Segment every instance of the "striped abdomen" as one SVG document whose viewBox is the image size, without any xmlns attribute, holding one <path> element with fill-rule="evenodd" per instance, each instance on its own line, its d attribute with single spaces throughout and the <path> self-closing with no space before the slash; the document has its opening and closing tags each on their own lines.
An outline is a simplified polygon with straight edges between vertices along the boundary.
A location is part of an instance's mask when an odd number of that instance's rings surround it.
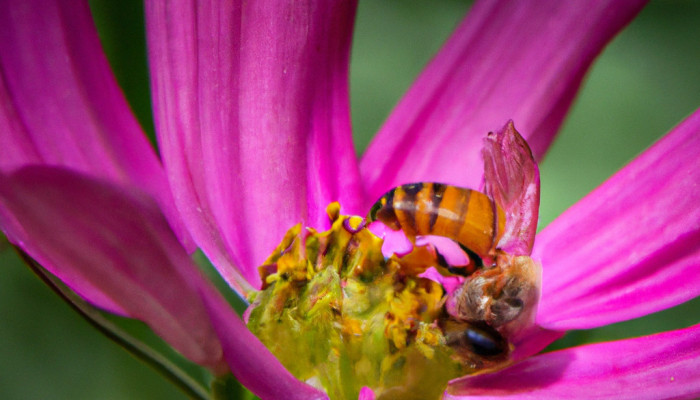
<svg viewBox="0 0 700 400">
<path fill-rule="evenodd" d="M 378 220 L 394 230 L 402 230 L 410 238 L 421 235 L 434 235 L 450 238 L 482 258 L 490 256 L 504 231 L 505 225 L 505 213 L 488 196 L 477 191 L 438 183 L 416 183 L 396 187 L 380 198 L 371 209 L 367 219 L 369 223 Z"/>
</svg>

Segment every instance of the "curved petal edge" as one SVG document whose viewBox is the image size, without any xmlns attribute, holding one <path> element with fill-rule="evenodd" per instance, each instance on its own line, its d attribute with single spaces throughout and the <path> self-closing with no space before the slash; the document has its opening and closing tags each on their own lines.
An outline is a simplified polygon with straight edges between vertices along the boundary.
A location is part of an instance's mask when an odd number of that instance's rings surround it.
<svg viewBox="0 0 700 400">
<path fill-rule="evenodd" d="M 530 399 L 596 398 L 608 398 L 638 400 L 666 398 L 683 399 L 697 398 L 700 394 L 700 331 L 700 324 L 689 328 L 639 338 L 582 346 L 536 356 L 499 372 L 463 378 L 452 382 L 444 398 L 450 400 L 485 399 Z"/>
<path fill-rule="evenodd" d="M 232 373 L 244 386 L 263 399 L 318 400 L 329 398 L 324 393 L 296 379 L 248 329 L 242 321 L 219 294 L 210 292 L 203 294 L 208 314 L 222 341 L 224 356 Z"/>
<path fill-rule="evenodd" d="M 28 0 L 13 2 L 0 2 L 0 170 L 7 172 L 29 165 L 50 165 L 66 167 L 95 177 L 134 187 L 152 196 L 161 208 L 184 245 L 194 251 L 191 239 L 176 209 L 165 174 L 159 159 L 131 111 L 103 52 L 87 1 Z"/>
<path fill-rule="evenodd" d="M 480 156 L 481 140 L 488 132 L 499 128 L 504 121 L 513 120 L 529 144 L 536 159 L 541 159 L 556 134 L 589 66 L 605 46 L 646 4 L 643 0 L 601 0 L 578 2 L 542 1 L 538 0 L 497 2 L 484 0 L 475 2 L 467 16 L 395 108 L 370 145 L 361 161 L 362 180 L 367 184 L 367 198 L 377 199 L 390 188 L 413 182 L 432 181 L 472 188 L 479 187 L 483 172 Z"/>
<path fill-rule="evenodd" d="M 83 298 L 99 307 L 144 321 L 157 334 L 192 361 L 218 370 L 224 362 L 221 345 L 208 318 L 200 293 L 215 290 L 203 277 L 175 236 L 157 206 L 147 196 L 59 167 L 32 166 L 22 168 L 11 174 L 0 173 L 0 226 L 11 242 L 20 247 L 45 268 L 64 282 Z"/>
<path fill-rule="evenodd" d="M 148 44 L 155 119 L 161 151 L 178 207 L 198 244 L 228 282 L 238 291 L 244 292 L 262 285 L 256 268 L 272 252 L 288 228 L 300 222 L 307 226 L 325 228 L 329 225 L 324 210 L 331 201 L 340 201 L 346 212 L 358 213 L 362 195 L 356 158 L 351 140 L 347 76 L 351 32 L 356 3 L 352 1 L 299 1 L 282 4 L 273 1 L 243 2 L 150 0 L 146 2 Z"/>
<path fill-rule="evenodd" d="M 544 327 L 557 330 L 585 329 L 638 317 L 677 305 L 700 295 L 700 245 L 700 159 L 697 154 L 700 144 L 700 109 L 649 149 L 595 190 L 564 213 L 538 235 L 532 256 L 543 264 L 543 288 L 537 322 Z"/>
</svg>

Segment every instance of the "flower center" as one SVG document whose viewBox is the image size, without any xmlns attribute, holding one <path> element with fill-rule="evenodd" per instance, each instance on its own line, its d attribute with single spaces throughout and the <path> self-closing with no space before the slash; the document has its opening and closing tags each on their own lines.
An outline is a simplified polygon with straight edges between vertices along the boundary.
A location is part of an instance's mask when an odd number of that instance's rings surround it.
<svg viewBox="0 0 700 400">
<path fill-rule="evenodd" d="M 480 193 L 469 191 L 474 200 L 467 199 L 468 206 L 453 210 L 462 223 L 446 221 L 447 214 L 430 218 L 416 208 L 426 206 L 405 187 L 398 187 L 378 201 L 366 221 L 361 217 L 340 215 L 338 203 L 329 204 L 327 211 L 332 223 L 330 230 L 321 232 L 298 225 L 291 228 L 277 248 L 259 269 L 263 282 L 263 289 L 254 295 L 248 327 L 297 378 L 324 388 L 331 399 L 356 399 L 363 385 L 372 388 L 379 399 L 439 399 L 450 379 L 477 372 L 501 368 L 511 362 L 509 356 L 513 347 L 508 338 L 532 321 L 539 291 L 530 271 L 532 264 L 528 256 L 514 257 L 494 248 L 500 229 L 494 222 L 500 209 L 482 201 L 488 197 Z M 414 245 L 408 254 L 385 257 L 382 252 L 383 240 L 368 229 L 367 224 L 376 218 L 392 228 L 403 230 L 408 238 L 415 242 L 415 236 L 433 234 L 452 238 L 467 251 L 468 264 L 459 266 L 449 265 L 434 244 Z M 430 277 L 435 276 L 458 280 L 457 289 L 450 291 Z"/>
</svg>

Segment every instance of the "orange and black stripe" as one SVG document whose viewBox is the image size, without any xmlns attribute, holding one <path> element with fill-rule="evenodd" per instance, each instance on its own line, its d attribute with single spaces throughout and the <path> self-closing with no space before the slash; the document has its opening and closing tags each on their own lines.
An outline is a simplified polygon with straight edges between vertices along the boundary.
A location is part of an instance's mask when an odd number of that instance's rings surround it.
<svg viewBox="0 0 700 400">
<path fill-rule="evenodd" d="M 367 219 L 369 223 L 378 220 L 394 230 L 402 229 L 409 238 L 421 235 L 435 235 L 449 238 L 457 242 L 464 248 L 483 258 L 491 255 L 504 231 L 505 225 L 505 215 L 502 209 L 498 206 L 486 195 L 477 191 L 438 183 L 415 183 L 396 187 L 380 198 L 371 209 Z"/>
</svg>

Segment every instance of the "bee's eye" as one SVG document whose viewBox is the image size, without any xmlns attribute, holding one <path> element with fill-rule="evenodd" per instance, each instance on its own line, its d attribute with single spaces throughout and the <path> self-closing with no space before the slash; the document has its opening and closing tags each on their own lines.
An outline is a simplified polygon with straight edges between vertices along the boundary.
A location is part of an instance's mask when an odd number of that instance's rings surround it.
<svg viewBox="0 0 700 400">
<path fill-rule="evenodd" d="M 485 325 L 483 326 L 471 326 L 464 331 L 464 339 L 469 345 L 474 353 L 483 356 L 495 356 L 503 354 L 507 351 L 507 344 L 501 335 L 493 329 Z"/>
</svg>

